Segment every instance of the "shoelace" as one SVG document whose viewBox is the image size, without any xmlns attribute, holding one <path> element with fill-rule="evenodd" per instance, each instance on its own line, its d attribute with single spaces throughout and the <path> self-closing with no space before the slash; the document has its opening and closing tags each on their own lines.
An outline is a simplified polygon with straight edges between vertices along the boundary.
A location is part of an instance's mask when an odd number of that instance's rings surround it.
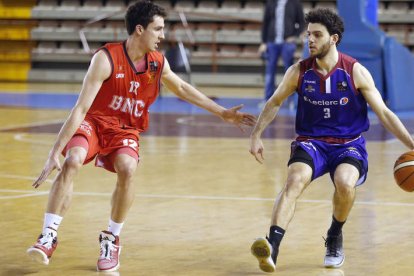
<svg viewBox="0 0 414 276">
<path fill-rule="evenodd" d="M 42 246 L 48 248 L 46 249 L 50 249 L 52 246 L 54 242 L 54 238 L 51 232 L 47 234 L 42 234 L 40 238 L 39 239 L 38 243 L 42 245 Z"/>
<path fill-rule="evenodd" d="M 117 250 L 118 246 L 117 246 L 112 242 L 106 239 L 102 239 L 101 244 L 100 242 L 101 252 L 100 259 L 105 259 L 109 260 L 112 258 L 112 254 Z"/>
<path fill-rule="evenodd" d="M 339 254 L 337 253 L 339 252 L 338 248 L 338 244 L 337 240 L 339 239 L 332 237 L 329 237 L 325 238 L 327 239 L 323 238 L 325 241 L 325 248 L 326 246 L 329 253 L 328 256 L 338 257 Z"/>
</svg>

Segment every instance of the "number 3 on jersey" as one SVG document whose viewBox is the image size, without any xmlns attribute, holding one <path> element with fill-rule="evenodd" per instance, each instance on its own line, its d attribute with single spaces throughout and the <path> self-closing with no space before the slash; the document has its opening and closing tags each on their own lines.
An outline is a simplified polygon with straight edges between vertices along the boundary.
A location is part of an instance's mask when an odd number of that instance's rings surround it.
<svg viewBox="0 0 414 276">
<path fill-rule="evenodd" d="M 324 113 L 324 118 L 326 119 L 331 117 L 330 108 L 325 108 L 323 109 Z"/>
<path fill-rule="evenodd" d="M 136 141 L 132 139 L 124 139 L 123 141 L 123 145 L 126 146 L 128 146 L 135 150 L 137 150 L 137 147 L 138 145 Z"/>
</svg>

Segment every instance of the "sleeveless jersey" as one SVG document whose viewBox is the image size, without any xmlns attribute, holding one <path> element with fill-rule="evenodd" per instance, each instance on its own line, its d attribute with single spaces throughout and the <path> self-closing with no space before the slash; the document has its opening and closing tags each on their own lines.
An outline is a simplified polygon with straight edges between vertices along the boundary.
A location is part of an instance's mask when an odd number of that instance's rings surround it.
<svg viewBox="0 0 414 276">
<path fill-rule="evenodd" d="M 296 133 L 302 136 L 321 137 L 353 138 L 358 136 L 369 128 L 369 122 L 367 114 L 367 103 L 363 96 L 355 87 L 352 75 L 353 66 L 357 61 L 353 58 L 342 53 L 339 54 L 338 62 L 331 72 L 324 76 L 319 73 L 316 69 L 316 59 L 311 57 L 300 62 L 300 74 L 298 82 L 298 105 L 296 117 Z"/>
<path fill-rule="evenodd" d="M 105 121 L 113 122 L 124 128 L 131 128 L 136 129 L 140 132 L 144 131 L 148 128 L 149 120 L 149 113 L 148 109 L 158 96 L 160 88 L 160 81 L 164 63 L 164 56 L 160 53 L 156 51 L 145 54 L 146 64 L 146 68 L 144 72 L 138 72 L 132 62 L 127 53 L 126 46 L 126 41 L 119 43 L 110 43 L 105 45 L 99 50 L 103 50 L 106 54 L 111 64 L 112 72 L 109 78 L 104 81 L 87 114 L 94 116 L 105 116 Z"/>
</svg>

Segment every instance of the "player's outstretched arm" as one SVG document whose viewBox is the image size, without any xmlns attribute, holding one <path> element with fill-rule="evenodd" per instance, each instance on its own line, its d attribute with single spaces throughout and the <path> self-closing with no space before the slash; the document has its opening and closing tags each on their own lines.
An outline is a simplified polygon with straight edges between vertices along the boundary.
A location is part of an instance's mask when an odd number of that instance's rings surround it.
<svg viewBox="0 0 414 276">
<path fill-rule="evenodd" d="M 67 119 L 60 130 L 55 143 L 49 154 L 48 158 L 41 173 L 32 185 L 35 189 L 38 187 L 44 182 L 54 169 L 60 170 L 61 166 L 59 160 L 59 156 L 63 149 L 74 134 L 84 119 L 86 114 L 93 102 L 104 80 L 110 76 L 111 72 L 111 66 L 108 59 L 103 51 L 99 51 L 92 59 L 91 64 L 85 76 L 80 94 L 76 103 Z"/>
<path fill-rule="evenodd" d="M 239 127 L 246 126 L 253 126 L 256 121 L 255 116 L 250 114 L 238 111 L 244 106 L 242 105 L 237 106 L 227 109 L 219 105 L 191 85 L 184 81 L 175 74 L 171 69 L 167 60 L 165 58 L 165 64 L 163 69 L 162 78 L 162 83 L 172 92 L 180 98 L 184 100 L 202 108 L 218 116 L 227 122 L 234 124 Z"/>
<path fill-rule="evenodd" d="M 266 103 L 263 109 L 251 134 L 250 141 L 250 149 L 249 151 L 255 158 L 259 163 L 263 162 L 264 158 L 263 154 L 264 148 L 263 144 L 261 140 L 261 135 L 264 130 L 270 123 L 274 119 L 280 108 L 280 107 L 285 99 L 296 91 L 299 74 L 299 63 L 296 63 L 289 68 L 284 76 L 282 81 L 270 99 Z"/>
<path fill-rule="evenodd" d="M 367 69 L 359 63 L 355 63 L 353 70 L 354 81 L 356 88 L 360 90 L 368 104 L 370 105 L 371 109 L 375 112 L 382 124 L 387 130 L 393 134 L 405 145 L 412 150 L 414 149 L 414 141 L 410 134 L 406 128 L 402 123 L 398 117 L 386 106 L 379 92 L 376 87 L 373 79 L 371 75 Z"/>
</svg>

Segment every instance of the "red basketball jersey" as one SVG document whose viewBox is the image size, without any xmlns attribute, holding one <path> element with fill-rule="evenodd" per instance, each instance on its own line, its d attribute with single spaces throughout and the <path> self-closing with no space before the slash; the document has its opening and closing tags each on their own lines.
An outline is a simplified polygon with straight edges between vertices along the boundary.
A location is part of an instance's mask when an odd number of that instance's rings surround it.
<svg viewBox="0 0 414 276">
<path fill-rule="evenodd" d="M 117 122 L 123 127 L 132 128 L 136 129 L 140 132 L 144 131 L 148 128 L 149 120 L 149 114 L 148 110 L 150 106 L 155 100 L 159 93 L 161 76 L 164 64 L 164 56 L 160 53 L 156 51 L 145 54 L 146 64 L 146 69 L 142 72 L 138 72 L 132 62 L 127 53 L 125 41 L 120 43 L 109 43 L 103 46 L 100 50 L 105 51 L 111 64 L 112 72 L 109 78 L 104 81 L 87 115 L 104 116 L 111 121 Z"/>
</svg>

